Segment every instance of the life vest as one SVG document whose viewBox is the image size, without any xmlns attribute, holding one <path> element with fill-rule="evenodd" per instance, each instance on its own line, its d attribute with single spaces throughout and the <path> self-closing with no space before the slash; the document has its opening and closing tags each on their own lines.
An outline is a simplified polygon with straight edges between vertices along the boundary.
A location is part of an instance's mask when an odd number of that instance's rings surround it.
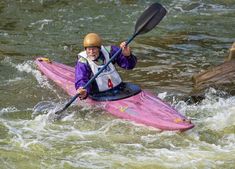
<svg viewBox="0 0 235 169">
<path fill-rule="evenodd" d="M 122 81 L 121 77 L 120 76 L 116 70 L 114 65 L 111 62 L 95 79 L 99 90 L 101 92 L 106 91 L 115 87 L 119 85 Z M 87 56 L 86 51 L 84 51 L 78 54 L 78 55 L 84 58 L 88 61 L 90 67 L 94 75 L 105 65 L 98 65 Z M 110 59 L 110 55 L 106 48 L 103 46 L 101 46 L 101 51 L 105 59 L 104 63 L 107 63 Z"/>
</svg>

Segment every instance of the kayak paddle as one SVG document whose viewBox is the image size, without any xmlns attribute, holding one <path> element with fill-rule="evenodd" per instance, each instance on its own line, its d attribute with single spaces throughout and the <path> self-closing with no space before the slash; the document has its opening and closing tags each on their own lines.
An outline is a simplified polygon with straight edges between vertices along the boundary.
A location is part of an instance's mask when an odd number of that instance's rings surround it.
<svg viewBox="0 0 235 169">
<path fill-rule="evenodd" d="M 133 37 L 130 37 L 126 43 L 127 46 L 137 35 L 146 33 L 153 29 L 163 18 L 166 14 L 167 12 L 165 8 L 160 4 L 158 3 L 154 3 L 145 10 L 139 18 L 136 23 L 135 27 L 135 31 L 132 36 Z M 120 48 L 110 59 L 92 78 L 83 86 L 83 88 L 87 88 L 95 79 L 116 57 L 121 53 L 122 49 Z M 60 110 L 55 112 L 57 115 L 61 113 L 65 110 L 76 100 L 79 95 L 79 93 L 76 94 L 76 95 L 72 97 L 70 101 Z"/>
</svg>

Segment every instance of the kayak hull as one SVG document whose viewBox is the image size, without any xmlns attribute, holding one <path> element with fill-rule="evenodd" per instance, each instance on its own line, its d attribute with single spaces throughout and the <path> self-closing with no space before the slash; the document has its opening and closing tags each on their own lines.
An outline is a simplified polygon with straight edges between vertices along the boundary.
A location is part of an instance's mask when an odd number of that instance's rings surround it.
<svg viewBox="0 0 235 169">
<path fill-rule="evenodd" d="M 143 124 L 147 126 L 151 126 L 158 129 L 163 130 L 168 130 L 172 131 L 175 130 L 184 131 L 190 129 L 194 127 L 194 125 L 176 110 L 168 104 L 163 101 L 159 98 L 155 96 L 151 93 L 146 91 L 142 91 L 137 94 L 133 96 L 124 99 L 112 101 L 97 101 L 93 100 L 88 97 L 86 100 L 87 103 L 91 105 L 96 105 L 100 107 L 109 113 L 117 117 L 131 121 L 133 121 L 139 124 Z M 37 58 L 35 62 L 38 68 L 43 74 L 54 82 L 71 96 L 73 96 L 76 94 L 76 90 L 74 86 L 75 76 L 75 69 L 72 67 L 63 64 L 48 60 L 47 58 Z"/>
</svg>

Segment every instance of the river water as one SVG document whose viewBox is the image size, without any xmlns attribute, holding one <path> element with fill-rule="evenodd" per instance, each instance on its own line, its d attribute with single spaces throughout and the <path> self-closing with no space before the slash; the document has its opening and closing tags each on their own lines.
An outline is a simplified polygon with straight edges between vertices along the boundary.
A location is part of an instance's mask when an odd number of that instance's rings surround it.
<svg viewBox="0 0 235 169">
<path fill-rule="evenodd" d="M 73 66 L 76 60 L 76 55 L 82 48 L 82 39 L 87 32 L 96 32 L 102 35 L 105 45 L 112 44 L 117 45 L 132 35 L 136 20 L 147 7 L 155 1 L 115 0 L 89 0 L 85 1 L 65 0 L 0 0 L 0 169 L 10 169 L 87 168 L 135 168 L 158 169 L 187 168 L 210 169 L 218 168 L 235 169 L 235 96 L 222 98 L 215 89 L 209 89 L 204 100 L 198 104 L 187 105 L 179 96 L 187 95 L 192 89 L 191 76 L 203 70 L 221 63 L 228 54 L 228 49 L 235 40 L 235 0 L 172 0 L 160 1 L 169 12 L 157 28 L 147 34 L 137 37 L 131 44 L 132 49 L 138 58 L 138 63 L 135 69 L 127 72 L 120 70 L 123 79 L 140 85 L 143 89 L 151 91 L 175 107 L 183 114 L 192 119 L 196 127 L 184 133 L 174 132 L 159 132 L 158 130 L 116 118 L 103 111 L 81 104 L 74 104 L 65 112 L 69 115 L 60 121 L 52 122 L 48 120 L 47 115 L 48 111 L 59 105 L 63 105 L 70 98 L 52 82 L 47 80 L 35 67 L 34 60 L 37 56 L 46 56 L 53 60 Z"/>
</svg>

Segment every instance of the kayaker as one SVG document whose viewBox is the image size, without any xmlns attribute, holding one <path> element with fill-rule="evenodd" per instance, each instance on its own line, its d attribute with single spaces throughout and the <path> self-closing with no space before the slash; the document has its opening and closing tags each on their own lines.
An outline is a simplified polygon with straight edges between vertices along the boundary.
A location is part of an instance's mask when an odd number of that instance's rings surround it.
<svg viewBox="0 0 235 169">
<path fill-rule="evenodd" d="M 125 46 L 125 42 L 120 43 L 120 48 L 116 46 L 112 46 L 104 47 L 102 44 L 102 39 L 98 34 L 94 33 L 90 33 L 85 36 L 83 43 L 84 50 L 78 54 L 78 58 L 75 69 L 75 87 L 78 93 L 80 93 L 80 99 L 86 99 L 88 95 L 92 95 L 93 93 L 104 92 L 109 91 L 117 87 L 122 84 L 122 80 L 120 76 L 113 65 L 116 64 L 122 68 L 127 69 L 133 69 L 137 62 L 137 58 L 133 55 L 129 46 Z M 121 47 L 122 52 L 115 58 L 113 62 L 108 65 L 107 67 L 95 80 L 87 89 L 83 89 L 83 87 L 89 80 L 93 75 L 97 73 L 100 68 L 105 65 L 108 61 Z"/>
</svg>

